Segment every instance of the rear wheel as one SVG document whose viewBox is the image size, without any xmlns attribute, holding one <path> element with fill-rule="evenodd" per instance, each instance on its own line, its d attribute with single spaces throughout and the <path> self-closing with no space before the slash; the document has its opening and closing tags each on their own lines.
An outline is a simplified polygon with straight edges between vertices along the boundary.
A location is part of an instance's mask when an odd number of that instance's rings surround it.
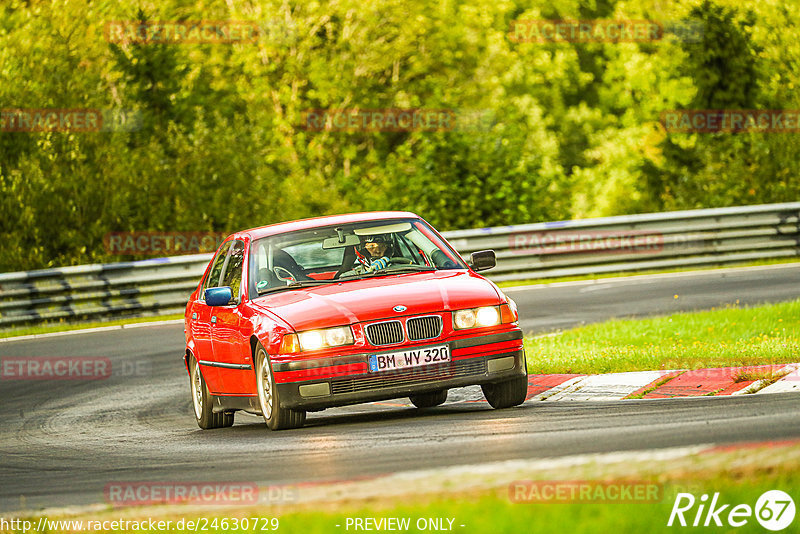
<svg viewBox="0 0 800 534">
<path fill-rule="evenodd" d="M 440 405 L 446 401 L 448 393 L 448 390 L 443 390 L 409 396 L 410 401 L 418 408 L 428 408 Z"/>
<path fill-rule="evenodd" d="M 212 406 L 212 399 L 201 373 L 199 364 L 193 356 L 190 360 L 190 381 L 194 412 L 198 426 L 202 429 L 210 429 L 228 427 L 232 426 L 234 422 L 234 412 L 222 412 L 214 413 Z"/>
<path fill-rule="evenodd" d="M 483 392 L 486 399 L 493 408 L 498 409 L 507 408 L 521 404 L 525 401 L 527 394 L 527 376 L 518 376 L 506 381 L 492 384 L 485 384 L 481 386 Z"/>
<path fill-rule="evenodd" d="M 256 351 L 256 375 L 260 408 L 268 427 L 272 430 L 299 428 L 303 426 L 306 416 L 306 412 L 302 410 L 293 410 L 280 407 L 280 399 L 275 384 L 268 355 L 263 347 L 259 344 Z"/>
</svg>

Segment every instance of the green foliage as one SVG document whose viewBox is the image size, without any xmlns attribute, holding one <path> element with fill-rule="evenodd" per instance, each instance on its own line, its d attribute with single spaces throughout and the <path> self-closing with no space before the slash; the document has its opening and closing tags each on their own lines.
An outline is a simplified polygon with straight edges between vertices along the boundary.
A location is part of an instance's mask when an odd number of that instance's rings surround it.
<svg viewBox="0 0 800 534">
<path fill-rule="evenodd" d="M 102 236 L 111 231 L 174 230 L 225 232 L 289 219 L 360 210 L 401 209 L 415 211 L 443 230 L 647 211 L 795 200 L 800 186 L 793 134 L 667 134 L 658 122 L 661 111 L 688 108 L 797 109 L 800 78 L 799 6 L 769 2 L 743 7 L 732 0 L 629 1 L 623 0 L 479 0 L 475 1 L 397 0 L 288 3 L 276 0 L 225 2 L 174 0 L 68 2 L 11 0 L 0 9 L 0 100 L 3 108 L 84 108 L 135 112 L 140 119 L 133 131 L 65 132 L 0 132 L 0 271 L 125 259 L 105 253 Z M 670 38 L 655 42 L 519 43 L 507 38 L 511 21 L 518 19 L 625 19 L 669 21 L 692 17 L 705 25 L 702 41 L 693 44 Z M 479 120 L 451 131 L 313 131 L 302 128 L 304 110 L 408 108 L 450 110 Z M 103 33 L 108 22 L 119 21 L 250 21 L 262 29 L 256 42 L 156 44 L 108 42 Z"/>
<path fill-rule="evenodd" d="M 731 110 L 744 109 L 798 109 L 799 97 L 785 92 L 786 87 L 797 87 L 797 71 L 790 66 L 800 59 L 800 47 L 784 38 L 798 30 L 798 7 L 763 4 L 742 8 L 731 2 L 729 6 L 705 0 L 702 4 L 693 8 L 689 15 L 703 22 L 705 30 L 702 42 L 684 44 L 685 59 L 679 67 L 679 72 L 693 81 L 694 95 L 685 101 L 685 109 Z M 641 196 L 649 200 L 648 209 L 664 210 L 794 201 L 800 189 L 798 161 L 789 147 L 796 145 L 797 133 L 760 133 L 670 134 L 661 141 L 659 157 L 646 160 L 640 166 L 644 179 Z M 788 62 L 783 64 L 775 60 L 780 57 Z"/>
</svg>

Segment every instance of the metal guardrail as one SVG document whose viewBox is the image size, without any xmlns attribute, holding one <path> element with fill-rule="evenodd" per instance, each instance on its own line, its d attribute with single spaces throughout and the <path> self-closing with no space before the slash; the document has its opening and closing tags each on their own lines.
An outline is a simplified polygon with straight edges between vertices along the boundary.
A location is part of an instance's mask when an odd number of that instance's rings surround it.
<svg viewBox="0 0 800 534">
<path fill-rule="evenodd" d="M 497 252 L 497 266 L 486 274 L 495 282 L 657 269 L 720 265 L 766 259 L 800 256 L 800 202 L 789 203 L 634 215 L 443 232 L 444 237 L 465 257 L 476 250 L 493 249 Z M 0 328 L 51 321 L 172 314 L 183 312 L 188 295 L 194 290 L 212 254 L 202 254 L 138 261 L 0 274 Z"/>
<path fill-rule="evenodd" d="M 202 254 L 119 263 L 80 266 L 0 274 L 0 328 L 35 323 L 130 316 L 165 315 L 183 312 L 188 296 L 195 288 L 213 254 Z"/>
<path fill-rule="evenodd" d="M 497 251 L 498 266 L 489 273 L 493 281 L 507 281 L 657 269 L 710 266 L 777 258 L 800 256 L 800 202 L 790 203 L 670 212 L 542 223 L 449 232 L 444 235 L 463 256 L 477 250 L 492 248 Z"/>
</svg>

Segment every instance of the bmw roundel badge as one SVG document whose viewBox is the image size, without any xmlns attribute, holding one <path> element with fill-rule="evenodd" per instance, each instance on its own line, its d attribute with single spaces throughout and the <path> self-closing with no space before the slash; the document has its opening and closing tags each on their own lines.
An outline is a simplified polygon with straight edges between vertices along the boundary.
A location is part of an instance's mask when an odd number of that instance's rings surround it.
<svg viewBox="0 0 800 534">
<path fill-rule="evenodd" d="M 396 312 L 403 312 L 407 310 L 408 309 L 404 306 L 402 305 L 396 305 L 398 306 L 394 306 L 393 309 Z"/>
</svg>

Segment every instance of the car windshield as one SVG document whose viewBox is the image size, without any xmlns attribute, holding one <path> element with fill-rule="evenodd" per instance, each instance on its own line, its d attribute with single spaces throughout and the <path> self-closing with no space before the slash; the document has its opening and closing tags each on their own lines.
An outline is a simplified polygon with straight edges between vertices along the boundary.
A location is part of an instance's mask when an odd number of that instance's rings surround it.
<svg viewBox="0 0 800 534">
<path fill-rule="evenodd" d="M 251 293 L 260 295 L 300 287 L 399 273 L 467 268 L 462 258 L 450 247 L 423 221 L 416 219 L 388 219 L 330 226 L 272 236 L 254 241 L 251 246 L 250 263 Z"/>
</svg>

